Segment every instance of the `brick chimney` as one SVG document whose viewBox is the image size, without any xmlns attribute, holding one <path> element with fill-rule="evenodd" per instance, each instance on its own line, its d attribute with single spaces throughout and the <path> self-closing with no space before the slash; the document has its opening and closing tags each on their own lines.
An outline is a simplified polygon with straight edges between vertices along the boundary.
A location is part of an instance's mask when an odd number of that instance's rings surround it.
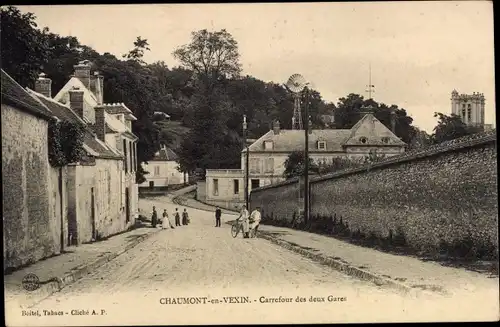
<svg viewBox="0 0 500 327">
<path fill-rule="evenodd" d="M 95 121 L 94 130 L 97 136 L 101 141 L 105 142 L 106 129 L 105 118 L 105 108 L 103 107 L 97 106 L 99 107 L 95 107 Z"/>
<path fill-rule="evenodd" d="M 90 90 L 90 75 L 91 65 L 89 61 L 87 60 L 83 60 L 85 61 L 81 61 L 76 65 L 74 67 L 74 76 L 78 78 L 85 86 L 87 88 Z"/>
<path fill-rule="evenodd" d="M 391 111 L 390 119 L 391 125 L 391 130 L 393 134 L 395 134 L 396 118 L 396 113 L 393 111 Z"/>
<path fill-rule="evenodd" d="M 73 89 L 69 90 L 70 106 L 70 107 L 79 117 L 83 119 L 84 115 L 84 101 L 83 99 L 84 91 L 79 89 L 78 87 L 73 87 Z"/>
<path fill-rule="evenodd" d="M 273 122 L 273 132 L 275 135 L 279 135 L 280 133 L 280 124 L 278 120 L 277 120 Z"/>
<path fill-rule="evenodd" d="M 52 97 L 51 92 L 51 85 L 52 81 L 50 78 L 46 78 L 44 73 L 40 73 L 39 77 L 35 82 L 35 92 L 39 93 L 49 98 L 51 98 Z"/>
<path fill-rule="evenodd" d="M 96 97 L 99 105 L 103 104 L 103 82 L 104 76 L 100 75 L 98 71 L 97 71 L 93 73 L 93 74 L 90 78 L 90 90 Z"/>
</svg>

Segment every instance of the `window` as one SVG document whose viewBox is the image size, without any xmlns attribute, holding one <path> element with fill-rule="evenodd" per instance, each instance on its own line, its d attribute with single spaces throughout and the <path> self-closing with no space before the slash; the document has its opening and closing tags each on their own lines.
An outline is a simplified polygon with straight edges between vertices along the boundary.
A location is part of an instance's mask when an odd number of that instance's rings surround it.
<svg viewBox="0 0 500 327">
<path fill-rule="evenodd" d="M 155 166 L 154 169 L 154 174 L 155 176 L 159 176 L 160 174 L 160 168 L 159 166 Z"/>
<path fill-rule="evenodd" d="M 471 112 L 472 108 L 471 110 L 471 106 L 472 105 L 468 104 L 467 115 L 467 121 L 470 121 L 471 119 Z"/>
<path fill-rule="evenodd" d="M 465 104 L 463 104 L 462 107 L 462 114 L 461 116 L 463 117 L 461 117 L 464 121 L 466 113 L 466 111 Z"/>
<path fill-rule="evenodd" d="M 236 194 L 234 195 L 239 194 L 239 181 L 238 179 L 234 179 L 233 182 L 233 193 Z"/>
<path fill-rule="evenodd" d="M 326 142 L 324 141 L 318 141 L 318 149 L 321 150 L 326 150 Z"/>
<path fill-rule="evenodd" d="M 260 159 L 258 158 L 250 158 L 249 162 L 250 164 L 250 168 L 249 166 L 250 173 L 260 173 Z"/>
<path fill-rule="evenodd" d="M 264 141 L 264 149 L 267 150 L 272 150 L 273 148 L 273 142 L 271 141 Z"/>
<path fill-rule="evenodd" d="M 382 142 L 386 144 L 389 143 L 389 138 L 387 137 L 383 137 L 382 140 Z"/>
<path fill-rule="evenodd" d="M 213 194 L 214 196 L 218 196 L 219 192 L 218 183 L 218 179 L 214 179 L 213 182 Z"/>
<path fill-rule="evenodd" d="M 260 187 L 260 180 L 258 179 L 252 179 L 251 182 L 251 189 L 254 189 Z"/>
<path fill-rule="evenodd" d="M 360 137 L 360 139 L 359 139 L 362 144 L 366 144 L 367 142 L 367 138 L 365 137 Z"/>
<path fill-rule="evenodd" d="M 149 184 L 149 186 L 150 188 L 154 188 L 154 181 L 150 181 Z"/>
<path fill-rule="evenodd" d="M 265 166 L 264 169 L 265 173 L 273 173 L 274 171 L 274 158 L 266 158 L 265 162 Z"/>
<path fill-rule="evenodd" d="M 128 164 L 127 147 L 127 141 L 125 140 L 123 140 L 123 149 L 124 157 L 125 171 L 127 174 L 128 170 Z"/>
</svg>

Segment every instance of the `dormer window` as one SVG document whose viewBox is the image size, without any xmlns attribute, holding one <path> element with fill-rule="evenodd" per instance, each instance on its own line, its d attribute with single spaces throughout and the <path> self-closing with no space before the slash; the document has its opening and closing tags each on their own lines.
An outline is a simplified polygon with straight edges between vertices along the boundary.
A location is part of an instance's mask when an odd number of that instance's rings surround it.
<svg viewBox="0 0 500 327">
<path fill-rule="evenodd" d="M 363 144 L 366 144 L 367 142 L 367 138 L 365 137 L 360 137 L 359 141 Z"/>
<path fill-rule="evenodd" d="M 387 137 L 382 137 L 382 141 L 384 144 L 388 144 L 389 142 L 389 138 Z"/>
<path fill-rule="evenodd" d="M 267 150 L 272 150 L 273 148 L 273 142 L 271 141 L 264 141 L 264 149 Z"/>
<path fill-rule="evenodd" d="M 319 150 L 326 150 L 326 141 L 318 141 L 317 145 Z"/>
</svg>

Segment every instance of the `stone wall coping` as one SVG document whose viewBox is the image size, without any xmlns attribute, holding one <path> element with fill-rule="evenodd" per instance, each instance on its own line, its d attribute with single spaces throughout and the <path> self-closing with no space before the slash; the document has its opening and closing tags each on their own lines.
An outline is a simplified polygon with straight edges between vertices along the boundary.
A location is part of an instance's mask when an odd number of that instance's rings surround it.
<svg viewBox="0 0 500 327">
<path fill-rule="evenodd" d="M 368 171 L 406 162 L 418 160 L 442 154 L 448 152 L 460 151 L 460 150 L 473 147 L 484 144 L 495 143 L 497 138 L 496 130 L 491 130 L 491 131 L 473 134 L 427 147 L 406 152 L 400 155 L 392 156 L 386 159 L 376 163 L 363 165 L 359 167 L 346 169 L 318 177 L 310 177 L 310 183 L 313 183 L 345 176 Z M 297 183 L 299 179 L 297 176 L 293 178 L 279 183 L 269 185 L 254 189 L 250 193 L 254 193 L 291 184 Z"/>
</svg>

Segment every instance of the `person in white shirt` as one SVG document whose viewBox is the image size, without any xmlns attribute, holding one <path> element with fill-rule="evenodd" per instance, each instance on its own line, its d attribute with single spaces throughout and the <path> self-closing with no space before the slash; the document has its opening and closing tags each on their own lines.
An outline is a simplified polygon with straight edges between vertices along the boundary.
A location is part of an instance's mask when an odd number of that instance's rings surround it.
<svg viewBox="0 0 500 327">
<path fill-rule="evenodd" d="M 240 216 L 236 219 L 239 220 L 241 219 L 242 229 L 243 227 L 244 238 L 248 238 L 249 236 L 249 226 L 248 221 L 249 213 L 245 205 L 242 205 L 240 213 Z"/>
<path fill-rule="evenodd" d="M 253 238 L 254 236 L 255 238 L 257 230 L 260 224 L 261 218 L 260 207 L 255 207 L 257 208 L 251 212 L 249 219 L 249 224 L 250 236 L 251 234 Z"/>
</svg>

